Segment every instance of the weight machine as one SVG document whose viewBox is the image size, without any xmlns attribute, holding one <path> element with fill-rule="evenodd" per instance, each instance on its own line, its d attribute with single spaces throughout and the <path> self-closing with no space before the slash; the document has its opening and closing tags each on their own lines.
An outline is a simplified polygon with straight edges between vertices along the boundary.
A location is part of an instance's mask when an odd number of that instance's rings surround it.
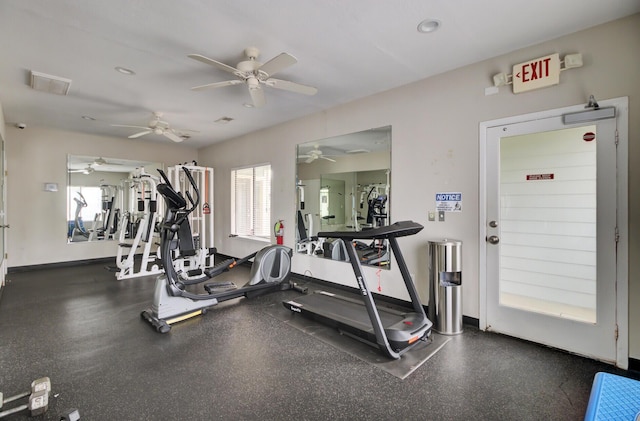
<svg viewBox="0 0 640 421">
<path fill-rule="evenodd" d="M 213 188 L 214 184 L 214 168 L 194 165 L 178 165 L 168 168 L 168 177 L 174 189 L 184 195 L 188 193 L 194 196 L 197 189 L 202 199 L 200 205 L 188 214 L 189 223 L 181 225 L 181 231 L 177 234 L 180 242 L 178 248 L 172 250 L 173 256 L 173 265 L 177 272 L 182 273 L 186 278 L 202 276 L 204 268 L 214 266 L 215 249 L 214 242 Z M 195 187 L 190 182 L 182 168 L 187 168 L 195 183 Z"/>
<path fill-rule="evenodd" d="M 108 185 L 104 184 L 100 186 L 102 194 L 102 210 L 95 216 L 92 229 L 90 231 L 88 241 L 93 241 L 105 239 L 112 239 L 117 237 L 119 233 L 118 230 L 122 227 L 118 227 L 120 207 L 118 202 L 119 196 L 119 187 L 115 185 Z"/>
<path fill-rule="evenodd" d="M 158 177 L 145 173 L 143 168 L 136 170 L 124 184 L 129 186 L 128 209 L 124 211 L 120 222 L 119 241 L 115 267 L 108 267 L 107 269 L 115 272 L 118 280 L 157 274 L 162 271 L 161 264 L 159 266 L 156 254 L 152 253 L 152 248 L 157 239 L 155 227 L 159 217 L 156 186 L 159 181 Z M 139 247 L 143 247 L 139 264 L 136 269 L 135 260 Z"/>
</svg>

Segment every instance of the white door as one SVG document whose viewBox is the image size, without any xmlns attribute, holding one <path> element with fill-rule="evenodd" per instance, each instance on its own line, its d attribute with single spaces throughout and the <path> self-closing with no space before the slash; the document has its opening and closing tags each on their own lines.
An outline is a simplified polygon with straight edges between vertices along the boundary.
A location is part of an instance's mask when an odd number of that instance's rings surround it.
<svg viewBox="0 0 640 421">
<path fill-rule="evenodd" d="M 619 238 L 617 141 L 616 118 L 565 125 L 561 114 L 540 119 L 486 127 L 485 152 L 485 201 L 483 234 L 485 259 L 486 319 L 483 324 L 486 329 L 529 340 L 612 363 L 617 362 L 618 346 L 617 246 Z"/>
</svg>

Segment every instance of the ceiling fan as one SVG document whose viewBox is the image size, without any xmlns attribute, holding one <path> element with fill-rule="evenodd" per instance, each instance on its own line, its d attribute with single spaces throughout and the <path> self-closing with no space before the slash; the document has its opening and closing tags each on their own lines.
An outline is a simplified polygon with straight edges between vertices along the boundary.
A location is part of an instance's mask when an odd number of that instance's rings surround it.
<svg viewBox="0 0 640 421">
<path fill-rule="evenodd" d="M 92 173 L 96 170 L 92 167 L 93 163 L 89 163 L 87 167 L 82 169 L 70 170 L 67 172 L 72 173 L 80 173 L 86 175 L 92 174 Z"/>
<path fill-rule="evenodd" d="M 93 165 L 98 166 L 108 165 L 110 166 L 114 165 L 119 166 L 123 164 L 107 161 L 104 158 L 100 157 L 99 157 L 93 161 Z"/>
<path fill-rule="evenodd" d="M 265 105 L 266 101 L 264 93 L 262 89 L 262 84 L 273 88 L 285 90 L 306 95 L 315 95 L 317 92 L 317 88 L 289 81 L 272 78 L 271 76 L 296 63 L 297 59 L 293 56 L 284 52 L 273 58 L 265 63 L 258 62 L 259 50 L 255 47 L 249 47 L 244 50 L 247 60 L 238 63 L 235 68 L 228 65 L 198 54 L 189 54 L 188 57 L 206 64 L 212 65 L 220 69 L 235 75 L 238 79 L 207 84 L 190 88 L 193 90 L 201 90 L 211 88 L 218 88 L 227 86 L 236 85 L 244 83 L 248 88 L 255 108 Z"/>
<path fill-rule="evenodd" d="M 143 129 L 144 130 L 127 137 L 131 139 L 140 137 L 152 133 L 165 136 L 175 142 L 181 142 L 190 137 L 188 133 L 198 133 L 194 130 L 182 129 L 175 129 L 171 128 L 168 122 L 161 120 L 163 113 L 159 112 L 153 112 L 154 119 L 150 120 L 147 127 L 130 125 L 121 125 L 113 124 L 114 127 L 123 127 Z"/>
<path fill-rule="evenodd" d="M 323 153 L 319 148 L 318 150 L 318 146 L 316 146 L 311 150 L 305 154 L 299 155 L 299 158 L 306 158 L 305 163 L 310 163 L 318 159 L 323 159 L 331 162 L 335 162 L 337 161 L 333 159 L 326 156 L 325 157 Z"/>
</svg>

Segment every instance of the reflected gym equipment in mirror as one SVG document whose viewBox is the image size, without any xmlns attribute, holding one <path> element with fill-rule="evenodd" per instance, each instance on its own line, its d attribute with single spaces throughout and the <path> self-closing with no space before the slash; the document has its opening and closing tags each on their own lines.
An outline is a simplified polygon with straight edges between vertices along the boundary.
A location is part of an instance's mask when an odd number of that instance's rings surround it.
<svg viewBox="0 0 640 421">
<path fill-rule="evenodd" d="M 135 181 L 143 174 L 156 176 L 158 168 L 162 168 L 161 163 L 89 156 L 68 155 L 67 165 L 68 175 L 67 200 L 67 238 L 69 243 L 82 243 L 96 241 L 119 239 L 122 230 L 126 230 L 125 235 L 133 235 L 132 227 L 137 214 L 146 211 L 140 207 L 148 206 L 149 202 L 156 199 L 149 196 L 156 193 L 147 191 L 142 184 Z M 126 214 L 127 223 L 122 223 Z"/>
<path fill-rule="evenodd" d="M 296 218 L 297 252 L 319 257 L 343 261 L 349 261 L 341 239 L 318 238 L 316 233 L 331 231 L 361 231 L 390 224 L 389 214 L 391 135 L 391 126 L 379 128 L 305 143 L 297 146 L 297 213 Z M 358 242 L 356 246 L 362 264 L 388 268 L 390 259 L 386 241 L 372 241 L 368 243 Z"/>
</svg>

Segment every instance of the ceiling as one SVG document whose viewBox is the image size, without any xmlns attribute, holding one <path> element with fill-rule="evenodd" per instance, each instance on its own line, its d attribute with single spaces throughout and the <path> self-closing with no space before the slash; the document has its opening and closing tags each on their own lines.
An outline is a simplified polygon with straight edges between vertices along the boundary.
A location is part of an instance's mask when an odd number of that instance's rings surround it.
<svg viewBox="0 0 640 421">
<path fill-rule="evenodd" d="M 125 138 L 143 129 L 111 126 L 115 124 L 146 127 L 155 111 L 174 129 L 193 129 L 184 145 L 201 147 L 317 112 L 367 96 L 638 12 L 640 0 L 539 0 L 534 2 L 521 0 L 405 0 L 399 3 L 386 0 L 275 0 L 271 1 L 237 0 L 196 1 L 192 0 L 55 0 L 43 1 L 1 0 L 0 5 L 0 97 L 7 124 L 24 124 L 27 128 L 44 127 Z M 316 87 L 317 94 L 310 96 L 265 86 L 266 105 L 250 108 L 242 105 L 252 101 L 246 85 L 194 91 L 190 87 L 234 79 L 235 75 L 186 56 L 197 53 L 234 67 L 244 59 L 243 50 L 252 45 L 261 51 L 258 61 L 265 62 L 285 51 L 299 61 L 277 73 L 276 78 Z M 30 87 L 30 71 L 39 72 L 72 80 L 67 96 L 36 91 Z M 440 20 L 441 29 L 427 34 L 416 31 L 421 20 L 429 18 Z M 139 138 L 171 143 L 167 137 L 151 133 Z M 116 66 L 134 70 L 135 76 L 117 73 Z M 215 121 L 225 117 L 234 119 L 225 124 Z"/>
</svg>

